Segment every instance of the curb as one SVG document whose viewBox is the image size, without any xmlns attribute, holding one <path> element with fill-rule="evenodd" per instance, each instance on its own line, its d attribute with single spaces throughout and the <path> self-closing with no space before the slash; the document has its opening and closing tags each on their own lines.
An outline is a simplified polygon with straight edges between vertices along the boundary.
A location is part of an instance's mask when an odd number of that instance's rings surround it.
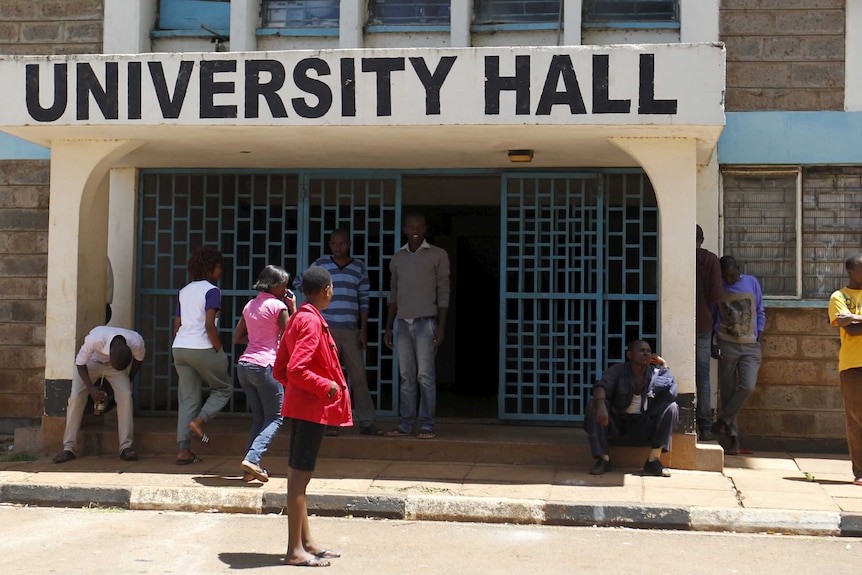
<svg viewBox="0 0 862 575">
<path fill-rule="evenodd" d="M 822 511 L 660 506 L 633 504 L 573 504 L 543 500 L 432 496 L 382 496 L 321 494 L 308 496 L 308 512 L 322 516 L 344 517 L 348 516 L 410 520 L 578 526 L 619 527 L 639 529 L 740 532 L 853 537 L 862 536 L 862 515 Z M 286 494 L 221 488 L 132 487 L 124 488 L 3 483 L 0 487 L 0 503 L 53 507 L 115 507 L 132 510 L 238 513 L 247 514 L 283 514 L 286 506 Z"/>
</svg>

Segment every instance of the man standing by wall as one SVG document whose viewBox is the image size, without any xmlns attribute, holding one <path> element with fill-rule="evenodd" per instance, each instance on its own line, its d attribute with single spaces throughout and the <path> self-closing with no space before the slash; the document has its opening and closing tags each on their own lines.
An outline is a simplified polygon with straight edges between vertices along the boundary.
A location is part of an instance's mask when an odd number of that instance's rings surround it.
<svg viewBox="0 0 862 575">
<path fill-rule="evenodd" d="M 846 432 L 855 485 L 862 485 L 862 254 L 856 254 L 846 259 L 845 266 L 848 276 L 848 285 L 832 293 L 828 308 L 828 314 L 831 325 L 839 328 L 841 345 L 839 353 L 839 375 L 845 414 Z"/>
<path fill-rule="evenodd" d="M 332 275 L 333 295 L 327 308 L 321 312 L 330 327 L 330 332 L 337 346 L 340 358 L 348 377 L 348 383 L 352 393 L 356 420 L 359 424 L 361 434 L 379 436 L 384 434 L 374 423 L 376 411 L 368 386 L 363 353 L 367 346 L 367 328 L 369 309 L 369 297 L 370 283 L 365 262 L 350 256 L 351 241 L 349 233 L 344 229 L 338 228 L 330 234 L 329 246 L 332 256 L 318 258 L 312 265 L 326 269 Z M 294 286 L 298 289 L 302 288 L 302 274 L 295 279 Z M 337 434 L 337 427 L 326 430 L 329 435 Z"/>
<path fill-rule="evenodd" d="M 715 438 L 711 431 L 712 419 L 712 411 L 711 407 L 712 393 L 710 377 L 711 349 L 713 323 L 712 306 L 722 299 L 723 291 L 720 264 L 717 255 L 702 247 L 704 236 L 701 226 L 696 224 L 696 387 L 697 403 L 696 414 L 698 440 L 709 441 Z"/>
<path fill-rule="evenodd" d="M 393 349 L 393 326 L 397 314 L 397 348 L 400 377 L 399 427 L 386 433 L 387 438 L 411 435 L 416 418 L 417 390 L 419 403 L 419 440 L 436 438 L 435 427 L 436 391 L 435 358 L 436 349 L 444 339 L 450 292 L 450 265 L 448 255 L 445 250 L 429 244 L 425 239 L 427 228 L 424 216 L 420 214 L 409 214 L 405 217 L 402 230 L 408 242 L 394 255 L 390 263 L 391 283 L 384 343 L 389 349 Z"/>
</svg>

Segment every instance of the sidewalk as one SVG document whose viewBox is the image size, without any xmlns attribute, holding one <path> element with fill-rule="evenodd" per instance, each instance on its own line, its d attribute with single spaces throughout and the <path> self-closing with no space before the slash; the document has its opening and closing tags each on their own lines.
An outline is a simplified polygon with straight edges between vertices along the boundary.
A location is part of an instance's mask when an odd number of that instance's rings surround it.
<svg viewBox="0 0 862 575">
<path fill-rule="evenodd" d="M 321 459 L 309 488 L 309 513 L 334 516 L 362 516 L 403 519 L 648 528 L 713 531 L 764 532 L 862 537 L 862 487 L 853 485 L 847 456 L 779 453 L 758 453 L 751 456 L 727 456 L 723 473 L 674 470 L 671 478 L 641 477 L 636 469 L 617 469 L 603 476 L 590 476 L 587 469 L 570 466 L 545 466 L 360 459 Z M 126 463 L 115 457 L 83 457 L 57 466 L 47 456 L 35 461 L 0 463 L 0 503 L 7 504 L 238 513 L 283 513 L 286 497 L 286 457 L 270 455 L 264 463 L 273 476 L 267 484 L 242 482 L 238 456 L 208 455 L 198 464 L 177 467 L 172 456 L 160 455 Z"/>
</svg>

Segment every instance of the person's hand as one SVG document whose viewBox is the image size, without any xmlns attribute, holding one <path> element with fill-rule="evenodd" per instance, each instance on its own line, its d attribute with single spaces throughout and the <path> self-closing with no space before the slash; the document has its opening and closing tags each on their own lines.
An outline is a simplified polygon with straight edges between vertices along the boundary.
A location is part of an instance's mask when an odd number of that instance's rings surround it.
<svg viewBox="0 0 862 575">
<path fill-rule="evenodd" d="M 89 392 L 90 397 L 93 399 L 94 403 L 99 403 L 105 401 L 107 397 L 107 393 L 97 387 L 93 386 Z"/>
<path fill-rule="evenodd" d="M 284 299 L 287 306 L 289 314 L 292 315 L 296 312 L 296 295 L 290 290 L 286 290 L 285 293 Z"/>
<path fill-rule="evenodd" d="M 360 330 L 358 337 L 358 343 L 359 349 L 363 351 L 367 349 L 367 334 L 364 330 Z"/>
<path fill-rule="evenodd" d="M 393 342 L 392 333 L 391 329 L 386 329 L 383 339 L 384 343 L 388 349 L 393 350 L 394 348 Z"/>
<path fill-rule="evenodd" d="M 717 360 L 721 360 L 722 358 L 722 353 L 721 349 L 718 345 L 714 344 L 711 349 L 711 357 Z"/>
<path fill-rule="evenodd" d="M 332 381 L 330 387 L 330 389 L 327 394 L 327 398 L 330 399 L 334 399 L 337 395 L 339 390 L 339 386 L 336 382 Z"/>
<path fill-rule="evenodd" d="M 435 347 L 439 347 L 442 343 L 444 339 L 444 334 L 441 330 L 437 329 L 435 329 L 434 334 L 434 343 Z"/>
<path fill-rule="evenodd" d="M 650 361 L 650 364 L 655 365 L 663 366 L 667 366 L 667 362 L 660 356 L 656 354 L 652 354 Z"/>
<path fill-rule="evenodd" d="M 607 426 L 609 422 L 609 417 L 605 400 L 593 400 L 597 402 L 596 413 L 596 422 L 601 426 Z"/>
</svg>

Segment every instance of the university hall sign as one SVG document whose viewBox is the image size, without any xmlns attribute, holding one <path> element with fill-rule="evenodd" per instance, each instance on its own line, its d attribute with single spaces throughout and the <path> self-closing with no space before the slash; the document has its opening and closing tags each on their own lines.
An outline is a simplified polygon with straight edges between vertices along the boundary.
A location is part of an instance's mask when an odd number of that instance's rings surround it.
<svg viewBox="0 0 862 575">
<path fill-rule="evenodd" d="M 0 126 L 75 125 L 353 125 L 506 124 L 723 124 L 724 54 L 722 46 L 673 44 L 636 46 L 355 50 L 71 56 L 67 57 L 11 57 L 0 59 L 0 77 L 9 101 L 0 111 Z"/>
</svg>

